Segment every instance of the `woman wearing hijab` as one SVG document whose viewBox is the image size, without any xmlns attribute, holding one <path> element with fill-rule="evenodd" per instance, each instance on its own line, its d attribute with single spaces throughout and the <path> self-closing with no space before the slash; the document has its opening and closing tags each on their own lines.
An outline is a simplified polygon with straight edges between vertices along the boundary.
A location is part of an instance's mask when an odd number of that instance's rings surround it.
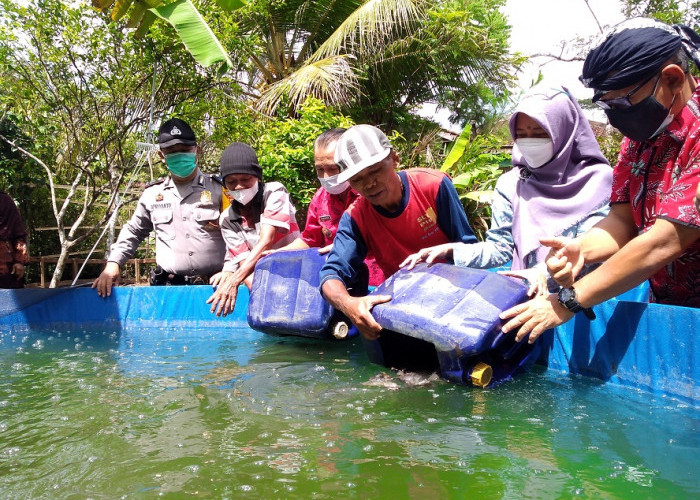
<svg viewBox="0 0 700 500">
<path fill-rule="evenodd" d="M 508 321 L 501 330 L 505 332 L 517 329 L 516 340 L 527 338 L 531 344 L 544 331 L 568 321 L 576 314 L 626 291 L 647 280 L 650 286 L 650 302 L 687 307 L 700 307 L 700 216 L 695 205 L 700 168 L 700 87 L 691 70 L 691 62 L 700 69 L 700 35 L 688 26 L 666 24 L 653 19 L 633 18 L 613 27 L 600 44 L 587 55 L 580 81 L 594 91 L 593 101 L 603 108 L 611 124 L 625 136 L 613 174 L 610 214 L 592 230 L 573 240 L 549 239 L 542 242 L 552 247 L 553 255 L 547 259 L 548 270 L 562 287 L 559 293 L 518 305 L 502 313 L 501 318 Z M 579 271 L 583 265 L 601 263 L 597 269 L 582 277 Z"/>
<path fill-rule="evenodd" d="M 408 257 L 402 264 L 410 269 L 417 263 L 424 260 L 429 264 L 437 259 L 452 258 L 455 264 L 462 267 L 489 268 L 502 266 L 512 261 L 510 274 L 526 278 L 531 283 L 530 294 L 547 291 L 544 261 L 549 249 L 540 244 L 540 238 L 553 236 L 574 237 L 590 228 L 608 213 L 612 173 L 610 166 L 600 150 L 589 124 L 577 102 L 565 88 L 533 88 L 521 101 L 511 117 L 509 124 L 514 143 L 512 158 L 514 168 L 500 177 L 496 184 L 492 206 L 491 228 L 487 231 L 485 241 L 472 244 L 451 243 L 424 249 Z"/>
<path fill-rule="evenodd" d="M 0 191 L 0 288 L 16 289 L 24 287 L 23 277 L 29 258 L 27 247 L 27 231 L 12 197 Z"/>
</svg>

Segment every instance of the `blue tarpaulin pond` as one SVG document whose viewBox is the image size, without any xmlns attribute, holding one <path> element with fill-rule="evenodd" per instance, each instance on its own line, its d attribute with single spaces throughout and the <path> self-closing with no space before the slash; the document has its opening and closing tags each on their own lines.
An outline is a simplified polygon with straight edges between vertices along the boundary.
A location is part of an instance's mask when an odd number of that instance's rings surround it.
<svg viewBox="0 0 700 500">
<path fill-rule="evenodd" d="M 120 287 L 106 300 L 88 288 L 0 291 L 0 489 L 7 498 L 64 497 L 139 497 L 288 498 L 427 497 L 461 498 L 484 494 L 492 498 L 600 498 L 686 498 L 700 495 L 700 484 L 692 467 L 698 457 L 697 310 L 614 300 L 596 307 L 597 321 L 579 318 L 545 336 L 541 360 L 531 371 L 490 391 L 429 379 L 414 379 L 370 363 L 359 339 L 328 341 L 268 335 L 251 330 L 246 324 L 247 291 L 242 287 L 235 312 L 226 318 L 214 317 L 205 302 L 212 289 L 205 287 Z"/>
</svg>

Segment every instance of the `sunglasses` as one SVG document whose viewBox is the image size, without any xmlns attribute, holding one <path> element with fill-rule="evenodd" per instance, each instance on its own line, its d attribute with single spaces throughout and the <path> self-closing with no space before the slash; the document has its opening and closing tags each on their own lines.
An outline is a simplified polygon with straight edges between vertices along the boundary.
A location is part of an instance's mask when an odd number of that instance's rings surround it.
<svg viewBox="0 0 700 500">
<path fill-rule="evenodd" d="M 601 91 L 596 93 L 591 101 L 604 110 L 619 109 L 626 109 L 631 107 L 632 105 L 630 98 L 633 95 L 651 80 L 656 75 L 652 75 L 635 87 L 628 93 L 625 96 L 617 97 L 605 100 L 601 100 L 601 97 L 610 91 Z M 656 91 L 656 84 L 657 86 L 661 76 L 659 73 L 653 93 Z"/>
</svg>

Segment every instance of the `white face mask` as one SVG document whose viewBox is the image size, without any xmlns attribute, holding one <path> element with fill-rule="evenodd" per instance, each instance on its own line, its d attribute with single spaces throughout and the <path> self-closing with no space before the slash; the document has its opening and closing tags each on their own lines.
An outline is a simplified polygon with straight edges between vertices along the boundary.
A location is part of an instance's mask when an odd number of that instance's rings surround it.
<svg viewBox="0 0 700 500">
<path fill-rule="evenodd" d="M 521 138 L 514 141 L 516 145 L 522 154 L 529 167 L 533 169 L 539 168 L 551 160 L 554 154 L 553 147 L 553 141 L 549 138 Z"/>
<path fill-rule="evenodd" d="M 255 185 L 249 188 L 237 190 L 228 190 L 227 195 L 232 199 L 245 206 L 246 205 L 251 202 L 257 193 L 259 188 L 259 183 L 260 182 L 256 181 Z"/>
<path fill-rule="evenodd" d="M 329 193 L 333 195 L 341 194 L 349 188 L 349 182 L 346 181 L 341 183 L 338 182 L 338 175 L 325 178 L 318 178 L 323 188 Z"/>
</svg>

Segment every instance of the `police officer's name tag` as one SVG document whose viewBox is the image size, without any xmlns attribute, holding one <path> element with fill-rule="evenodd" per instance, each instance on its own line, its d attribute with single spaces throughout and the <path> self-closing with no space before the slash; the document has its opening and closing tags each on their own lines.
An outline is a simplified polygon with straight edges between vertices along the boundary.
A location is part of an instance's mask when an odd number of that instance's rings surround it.
<svg viewBox="0 0 700 500">
<path fill-rule="evenodd" d="M 155 203 L 151 206 L 151 210 L 162 209 L 167 209 L 171 208 L 172 204 L 168 202 L 164 203 Z"/>
</svg>

